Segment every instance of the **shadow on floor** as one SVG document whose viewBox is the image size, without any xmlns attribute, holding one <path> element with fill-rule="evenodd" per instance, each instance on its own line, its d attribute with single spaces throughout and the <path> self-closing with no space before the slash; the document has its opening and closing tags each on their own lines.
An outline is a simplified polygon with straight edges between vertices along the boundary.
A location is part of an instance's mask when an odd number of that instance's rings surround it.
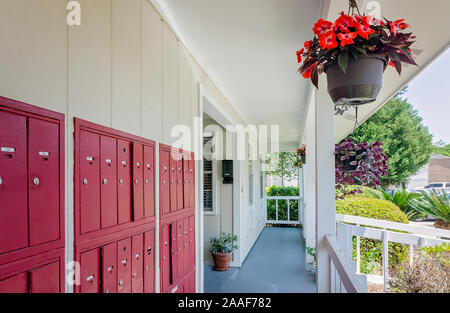
<svg viewBox="0 0 450 313">
<path fill-rule="evenodd" d="M 316 292 L 315 279 L 315 275 L 306 270 L 305 259 L 305 248 L 302 236 L 302 230 L 297 228 L 265 228 L 258 239 L 250 252 L 241 268 L 233 268 L 226 272 L 221 272 L 213 271 L 211 266 L 205 266 L 204 281 L 204 293 L 296 293 L 300 292 L 311 293 Z"/>
</svg>

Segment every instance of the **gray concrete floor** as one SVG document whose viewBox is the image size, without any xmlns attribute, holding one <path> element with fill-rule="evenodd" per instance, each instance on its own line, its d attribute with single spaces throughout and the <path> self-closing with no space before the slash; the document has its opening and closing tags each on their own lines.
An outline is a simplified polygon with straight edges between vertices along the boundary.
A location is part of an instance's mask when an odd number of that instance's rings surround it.
<svg viewBox="0 0 450 313">
<path fill-rule="evenodd" d="M 315 281 L 315 275 L 306 269 L 305 258 L 305 247 L 302 235 L 302 229 L 294 228 L 265 228 L 249 253 L 241 268 L 232 268 L 226 272 L 221 272 L 213 271 L 211 266 L 205 266 L 204 281 L 204 292 L 209 293 L 311 293 L 316 292 Z"/>
</svg>

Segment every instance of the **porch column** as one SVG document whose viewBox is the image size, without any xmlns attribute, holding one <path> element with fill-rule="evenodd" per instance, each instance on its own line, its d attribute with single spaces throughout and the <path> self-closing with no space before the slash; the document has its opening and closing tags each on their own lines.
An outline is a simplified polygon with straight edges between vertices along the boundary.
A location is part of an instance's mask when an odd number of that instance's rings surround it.
<svg viewBox="0 0 450 313">
<path fill-rule="evenodd" d="M 303 170 L 304 174 L 304 201 L 305 205 L 304 232 L 306 247 L 315 247 L 315 216 L 316 212 L 315 193 L 316 184 L 315 157 L 315 92 L 312 92 L 310 103 L 309 103 L 305 127 L 306 160 L 306 163 Z M 312 256 L 307 254 L 306 257 L 306 262 L 312 266 L 314 260 Z"/>
<path fill-rule="evenodd" d="M 320 82 L 320 90 L 316 93 L 315 130 L 315 148 L 316 180 L 316 248 L 317 267 L 316 278 L 317 292 L 331 292 L 330 279 L 330 264 L 329 255 L 325 243 L 325 236 L 331 234 L 335 235 L 336 222 L 335 211 L 335 169 L 334 152 L 335 148 L 334 127 L 334 106 L 327 92 L 325 75 L 322 75 Z"/>
</svg>

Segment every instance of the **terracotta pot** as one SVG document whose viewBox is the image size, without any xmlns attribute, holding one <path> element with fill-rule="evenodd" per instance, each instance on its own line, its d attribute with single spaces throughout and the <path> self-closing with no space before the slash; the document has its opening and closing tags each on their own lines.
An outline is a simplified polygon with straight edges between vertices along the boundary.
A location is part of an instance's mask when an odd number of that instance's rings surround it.
<svg viewBox="0 0 450 313">
<path fill-rule="evenodd" d="M 383 72 L 386 64 L 386 59 L 378 55 L 365 56 L 361 55 L 355 61 L 351 55 L 349 58 L 348 65 L 346 74 L 342 71 L 337 62 L 326 67 L 325 71 L 327 75 L 328 91 L 333 101 L 337 105 L 359 105 L 369 103 L 375 101 L 381 89 L 382 85 Z"/>
<path fill-rule="evenodd" d="M 214 262 L 215 266 L 213 268 L 214 270 L 219 271 L 228 271 L 231 258 L 231 253 L 222 253 L 218 252 L 214 254 L 213 255 Z"/>
</svg>

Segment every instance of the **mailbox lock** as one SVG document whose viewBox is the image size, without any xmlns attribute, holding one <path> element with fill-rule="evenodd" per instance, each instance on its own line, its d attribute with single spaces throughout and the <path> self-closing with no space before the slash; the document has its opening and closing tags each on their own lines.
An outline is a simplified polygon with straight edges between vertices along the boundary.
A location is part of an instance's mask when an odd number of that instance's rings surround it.
<svg viewBox="0 0 450 313">
<path fill-rule="evenodd" d="M 188 246 L 186 245 L 188 244 L 184 243 L 184 247 Z"/>
<path fill-rule="evenodd" d="M 39 182 L 39 178 L 35 177 L 33 179 L 33 184 L 36 186 L 38 186 L 40 181 Z"/>
<path fill-rule="evenodd" d="M 150 255 L 152 250 L 153 249 L 149 246 L 147 250 L 148 255 Z"/>
<path fill-rule="evenodd" d="M 148 266 L 145 266 L 145 270 L 148 271 Z"/>
<path fill-rule="evenodd" d="M 133 278 L 135 278 L 136 277 L 136 273 L 133 273 Z"/>
<path fill-rule="evenodd" d="M 167 257 L 163 256 L 163 260 L 166 260 L 166 258 Z"/>
<path fill-rule="evenodd" d="M 135 179 L 135 184 L 138 184 L 138 179 Z"/>
<path fill-rule="evenodd" d="M 134 256 L 136 257 L 134 258 L 139 259 L 140 255 L 139 253 Z"/>
<path fill-rule="evenodd" d="M 94 276 L 95 275 L 91 275 L 89 276 L 88 276 L 86 280 L 90 282 L 93 282 Z"/>
<path fill-rule="evenodd" d="M 86 179 L 87 178 L 83 179 L 83 184 L 86 185 L 88 184 L 88 180 Z"/>
<path fill-rule="evenodd" d="M 178 246 L 178 251 L 180 251 L 181 250 Z"/>
<path fill-rule="evenodd" d="M 1 176 L 0 179 L 0 185 L 2 185 L 3 181 Z"/>
<path fill-rule="evenodd" d="M 108 267 L 107 271 L 108 269 L 108 272 L 112 272 L 113 270 L 113 266 L 109 266 L 111 267 Z"/>
<path fill-rule="evenodd" d="M 145 184 L 148 184 L 148 179 L 145 179 Z"/>
<path fill-rule="evenodd" d="M 108 182 L 106 178 L 104 179 L 103 180 L 103 184 L 107 184 L 107 182 Z"/>
<path fill-rule="evenodd" d="M 119 183 L 122 184 L 123 184 L 123 179 L 119 179 Z"/>
<path fill-rule="evenodd" d="M 122 286 L 123 285 L 123 281 L 121 280 L 119 280 L 119 286 Z"/>
<path fill-rule="evenodd" d="M 137 167 L 140 167 L 140 163 L 138 162 L 136 163 Z"/>
<path fill-rule="evenodd" d="M 161 182 L 164 184 L 167 182 L 164 180 Z"/>
<path fill-rule="evenodd" d="M 109 293 L 109 290 L 107 289 L 106 288 L 105 293 Z"/>
</svg>

